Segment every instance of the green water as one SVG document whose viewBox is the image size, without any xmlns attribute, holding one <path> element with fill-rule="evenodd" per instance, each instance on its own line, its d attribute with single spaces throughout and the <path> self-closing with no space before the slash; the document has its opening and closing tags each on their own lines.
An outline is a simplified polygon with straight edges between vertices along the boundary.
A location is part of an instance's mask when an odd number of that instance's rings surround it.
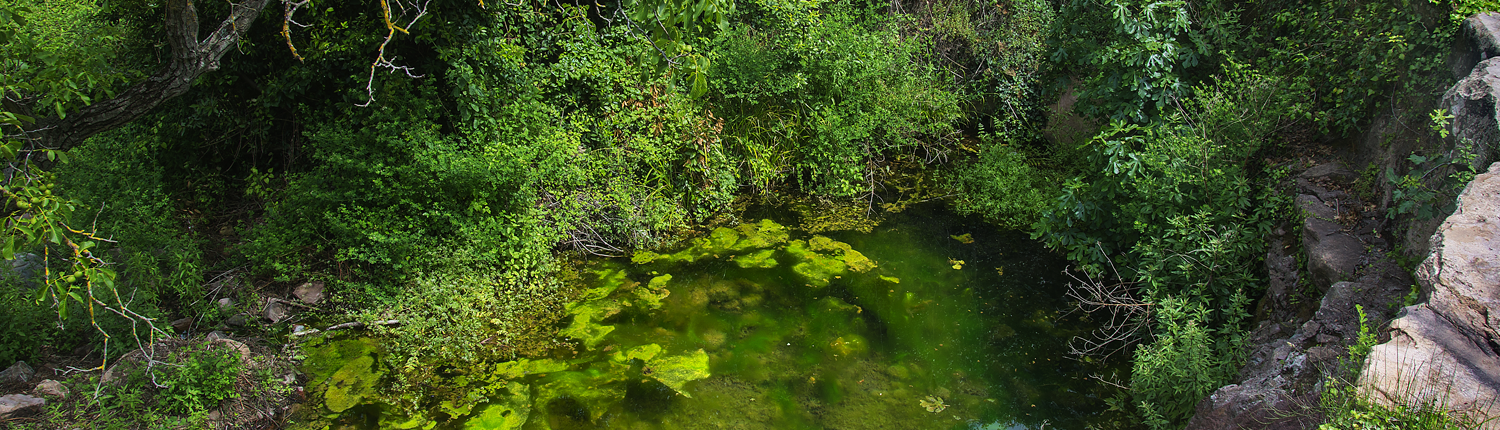
<svg viewBox="0 0 1500 430">
<path fill-rule="evenodd" d="M 1065 301 L 1064 262 L 1018 233 L 997 233 L 991 227 L 947 214 L 941 207 L 925 207 L 895 216 L 868 234 L 843 232 L 813 235 L 787 230 L 768 220 L 715 231 L 684 249 L 593 263 L 582 269 L 587 289 L 563 332 L 578 341 L 577 355 L 566 360 L 540 360 L 514 364 L 507 377 L 495 379 L 489 404 L 451 413 L 443 427 L 553 429 L 957 429 L 1082 428 L 1099 419 L 1110 391 L 1087 375 L 1108 372 L 1066 357 L 1066 339 L 1091 329 Z"/>
</svg>

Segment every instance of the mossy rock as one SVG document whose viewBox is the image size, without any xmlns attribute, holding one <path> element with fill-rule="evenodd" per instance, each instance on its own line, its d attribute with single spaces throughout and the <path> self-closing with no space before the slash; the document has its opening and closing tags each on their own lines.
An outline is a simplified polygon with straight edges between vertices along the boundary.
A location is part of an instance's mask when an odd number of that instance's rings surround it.
<svg viewBox="0 0 1500 430">
<path fill-rule="evenodd" d="M 574 316 L 572 321 L 567 328 L 562 329 L 557 333 L 582 341 L 587 347 L 592 348 L 605 338 L 616 327 L 601 324 L 602 320 L 619 312 L 619 304 L 613 300 L 596 300 L 591 302 L 576 303 L 569 306 L 569 312 Z"/>
<path fill-rule="evenodd" d="M 692 396 L 683 390 L 683 385 L 689 382 L 710 377 L 708 355 L 702 348 L 687 354 L 659 357 L 647 360 L 648 368 L 651 369 L 650 376 L 675 391 L 687 397 Z"/>
<path fill-rule="evenodd" d="M 560 372 L 549 375 L 536 385 L 534 407 L 549 407 L 555 402 L 565 399 L 573 400 L 581 407 L 585 409 L 589 421 L 596 421 L 615 404 L 624 399 L 626 392 L 624 383 L 625 375 L 621 371 L 606 371 L 594 368 L 581 371 Z M 612 369 L 618 366 L 607 366 Z"/>
<path fill-rule="evenodd" d="M 664 350 L 660 345 L 654 343 L 635 347 L 627 351 L 617 351 L 612 355 L 611 360 L 616 363 L 628 366 L 632 360 L 640 359 L 644 362 L 652 360 Z"/>
<path fill-rule="evenodd" d="M 817 287 L 823 287 L 829 285 L 831 280 L 846 273 L 847 266 L 844 262 L 838 259 L 819 255 L 814 253 L 792 267 L 793 271 L 803 277 L 808 284 Z"/>
<path fill-rule="evenodd" d="M 340 413 L 360 404 L 367 395 L 373 394 L 380 375 L 374 368 L 374 358 L 368 355 L 364 355 L 348 362 L 331 376 L 328 382 L 329 387 L 324 394 L 324 404 L 331 412 Z"/>
<path fill-rule="evenodd" d="M 709 235 L 708 240 L 705 244 L 705 251 L 712 253 L 727 253 L 740 241 L 740 235 L 736 230 L 723 227 L 717 227 Z"/>
<path fill-rule="evenodd" d="M 529 419 L 532 407 L 531 405 L 530 386 L 514 381 L 507 383 L 504 396 L 493 401 L 478 414 L 465 422 L 464 428 L 474 430 L 511 430 L 520 429 Z"/>
<path fill-rule="evenodd" d="M 353 359 L 363 356 L 377 355 L 379 348 L 377 341 L 371 338 L 357 338 L 324 343 L 317 347 L 306 348 L 307 356 L 303 363 L 302 371 L 310 376 L 309 386 L 317 386 L 323 384 L 336 372 Z"/>
<path fill-rule="evenodd" d="M 491 381 L 495 382 L 518 379 L 529 375 L 542 374 L 563 371 L 569 367 L 568 363 L 549 359 L 532 360 L 525 358 L 518 359 L 497 364 L 491 372 Z"/>
<path fill-rule="evenodd" d="M 767 219 L 763 219 L 757 223 L 745 223 L 735 228 L 742 235 L 738 242 L 731 248 L 735 251 L 769 248 L 786 242 L 789 238 L 789 232 L 785 227 Z"/>
<path fill-rule="evenodd" d="M 868 342 L 861 336 L 854 334 L 847 334 L 842 336 L 837 337 L 828 344 L 828 351 L 837 356 L 848 356 L 861 355 L 868 351 Z"/>
<path fill-rule="evenodd" d="M 841 258 L 849 269 L 861 273 L 865 273 L 877 267 L 877 264 L 859 252 L 860 251 L 850 250 L 846 250 Z"/>
<path fill-rule="evenodd" d="M 779 265 L 779 262 L 774 258 L 775 250 L 771 249 L 765 249 L 748 254 L 737 256 L 730 259 L 742 268 L 773 268 Z"/>
</svg>

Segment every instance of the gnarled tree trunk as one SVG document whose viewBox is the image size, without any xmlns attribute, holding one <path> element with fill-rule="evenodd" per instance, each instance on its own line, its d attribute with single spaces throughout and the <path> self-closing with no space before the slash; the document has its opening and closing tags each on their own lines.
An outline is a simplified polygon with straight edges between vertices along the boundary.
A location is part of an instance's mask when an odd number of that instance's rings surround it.
<svg viewBox="0 0 1500 430">
<path fill-rule="evenodd" d="M 167 0 L 166 8 L 167 37 L 171 52 L 170 62 L 157 72 L 113 98 L 95 103 L 71 113 L 64 118 L 53 116 L 38 121 L 40 131 L 33 135 L 32 147 L 39 149 L 69 150 L 95 134 L 121 126 L 145 114 L 163 102 L 186 92 L 196 78 L 205 73 L 218 69 L 220 58 L 241 39 L 270 0 L 246 0 L 231 4 L 231 14 L 220 23 L 218 28 L 203 39 L 198 39 L 199 29 L 198 16 L 192 0 Z"/>
</svg>

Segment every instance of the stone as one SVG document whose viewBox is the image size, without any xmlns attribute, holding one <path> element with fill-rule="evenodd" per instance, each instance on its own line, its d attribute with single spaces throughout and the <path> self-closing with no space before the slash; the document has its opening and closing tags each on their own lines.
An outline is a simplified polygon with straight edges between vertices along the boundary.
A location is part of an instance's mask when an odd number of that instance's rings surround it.
<svg viewBox="0 0 1500 430">
<path fill-rule="evenodd" d="M 180 319 L 174 320 L 170 322 L 170 326 L 179 333 L 185 332 L 192 327 L 194 321 L 194 317 L 185 317 Z"/>
<path fill-rule="evenodd" d="M 312 281 L 303 283 L 295 288 L 292 294 L 301 301 L 308 304 L 316 304 L 324 298 L 324 283 L 320 281 Z"/>
<path fill-rule="evenodd" d="M 1425 304 L 1405 308 L 1404 315 L 1390 323 L 1391 341 L 1375 346 L 1368 357 L 1358 380 L 1359 389 L 1374 401 L 1388 406 L 1396 404 L 1417 405 L 1433 405 L 1439 408 L 1488 417 L 1500 416 L 1500 405 L 1493 400 L 1500 397 L 1500 363 L 1493 351 L 1471 342 L 1441 315 Z M 1491 421 L 1481 428 L 1500 429 L 1500 423 Z"/>
<path fill-rule="evenodd" d="M 60 399 L 66 399 L 69 394 L 69 390 L 58 381 L 49 379 L 41 381 L 33 390 L 33 393 L 44 397 L 48 397 Z"/>
<path fill-rule="evenodd" d="M 1493 57 L 1500 56 L 1500 13 L 1486 12 L 1469 17 L 1463 22 L 1457 35 L 1454 48 L 1449 61 L 1451 70 L 1454 78 L 1461 78 L 1467 75 L 1477 63 Z"/>
<path fill-rule="evenodd" d="M 38 274 L 44 266 L 42 257 L 38 255 L 30 253 L 19 252 L 14 254 L 15 259 L 9 260 L 11 273 L 15 275 L 17 279 L 21 281 L 21 285 L 28 289 L 35 288 Z"/>
<path fill-rule="evenodd" d="M 247 325 L 248 318 L 247 318 L 246 314 L 237 314 L 225 320 L 224 324 L 231 327 L 243 327 Z"/>
<path fill-rule="evenodd" d="M 19 361 L 14 364 L 0 373 L 0 383 L 4 383 L 8 384 L 12 383 L 21 384 L 27 383 L 36 377 L 35 372 L 28 364 L 23 361 Z"/>
<path fill-rule="evenodd" d="M 1309 168 L 1298 175 L 1299 178 L 1310 179 L 1324 178 L 1346 183 L 1351 183 L 1358 179 L 1358 175 L 1346 168 L 1340 162 L 1331 162 Z"/>
<path fill-rule="evenodd" d="M 1500 417 L 1500 380 L 1500 291 L 1500 163 L 1494 163 L 1487 173 L 1476 176 L 1458 197 L 1455 212 L 1445 219 L 1430 239 L 1430 254 L 1416 270 L 1416 281 L 1428 299 L 1428 303 L 1407 307 L 1389 324 L 1390 341 L 1373 348 L 1359 379 L 1359 387 L 1377 401 L 1387 404 L 1421 405 L 1430 403 L 1481 418 Z M 1483 429 L 1500 429 L 1500 420 L 1485 422 Z"/>
<path fill-rule="evenodd" d="M 1316 414 L 1303 412 L 1310 405 L 1317 405 L 1314 401 L 1294 398 L 1284 390 L 1277 388 L 1250 387 L 1241 385 L 1229 385 L 1220 388 L 1197 404 L 1194 415 L 1185 428 L 1198 430 L 1219 429 L 1252 429 L 1298 430 L 1317 427 Z"/>
<path fill-rule="evenodd" d="M 1460 145 L 1468 145 L 1471 152 L 1478 155 L 1471 166 L 1476 171 L 1481 171 L 1496 157 L 1496 150 L 1500 145 L 1500 116 L 1496 103 L 1500 100 L 1500 57 L 1482 60 L 1473 68 L 1472 72 L 1457 83 L 1445 93 L 1440 104 L 1453 117 L 1449 124 L 1451 138 Z M 1452 166 L 1445 166 L 1427 175 L 1427 186 L 1435 186 L 1454 171 Z"/>
<path fill-rule="evenodd" d="M 223 338 L 211 340 L 211 344 L 220 347 L 227 348 L 236 352 L 242 361 L 248 361 L 251 355 L 251 351 L 247 344 L 231 339 Z"/>
<path fill-rule="evenodd" d="M 287 306 L 279 302 L 268 302 L 265 309 L 265 318 L 273 323 L 276 323 L 286 319 L 289 313 Z"/>
<path fill-rule="evenodd" d="M 225 297 L 218 299 L 215 303 L 217 308 L 221 311 L 229 311 L 233 309 L 235 304 L 232 298 Z"/>
<path fill-rule="evenodd" d="M 1336 212 L 1313 195 L 1299 195 L 1296 200 L 1297 204 L 1306 214 L 1302 230 L 1304 250 L 1307 256 L 1308 271 L 1314 284 L 1322 291 L 1327 291 L 1334 283 L 1351 278 L 1364 256 L 1364 245 L 1356 238 L 1343 231 L 1343 227 L 1334 221 Z"/>
<path fill-rule="evenodd" d="M 42 398 L 27 395 L 17 394 L 9 394 L 11 395 L 0 396 L 0 418 L 8 418 L 15 415 L 37 411 L 46 404 L 46 400 Z"/>
</svg>

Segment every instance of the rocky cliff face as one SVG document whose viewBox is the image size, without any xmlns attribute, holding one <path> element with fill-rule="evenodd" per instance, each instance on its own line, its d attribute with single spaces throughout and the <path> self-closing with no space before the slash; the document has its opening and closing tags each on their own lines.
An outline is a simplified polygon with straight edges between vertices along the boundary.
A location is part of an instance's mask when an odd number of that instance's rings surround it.
<svg viewBox="0 0 1500 430">
<path fill-rule="evenodd" d="M 1500 417 L 1500 250 L 1500 163 L 1496 163 L 1469 184 L 1460 196 L 1457 208 L 1441 225 L 1431 239 L 1431 254 L 1416 271 L 1417 280 L 1428 299 L 1427 303 L 1404 308 L 1388 329 L 1390 341 L 1376 346 L 1367 359 L 1358 385 L 1374 400 L 1388 404 L 1429 405 L 1467 413 L 1476 418 Z M 1500 420 L 1485 423 L 1486 429 L 1500 429 Z"/>
<path fill-rule="evenodd" d="M 1365 309 L 1371 329 L 1397 314 L 1364 365 L 1357 384 L 1376 401 L 1412 405 L 1435 404 L 1481 417 L 1500 417 L 1500 238 L 1500 162 L 1493 165 L 1500 142 L 1500 12 L 1473 16 L 1465 23 L 1449 62 L 1457 82 L 1437 105 L 1453 115 L 1448 140 L 1425 134 L 1426 127 L 1412 119 L 1427 112 L 1393 106 L 1391 116 L 1376 118 L 1367 133 L 1333 161 L 1305 170 L 1297 179 L 1296 204 L 1305 216 L 1299 225 L 1282 225 L 1271 239 L 1266 261 L 1269 283 L 1266 296 L 1260 301 L 1248 360 L 1235 384 L 1223 387 L 1201 401 L 1189 429 L 1314 429 L 1319 420 L 1316 406 L 1326 380 L 1350 376 L 1347 348 L 1357 340 L 1360 324 L 1356 307 Z M 1416 168 L 1406 158 L 1412 154 L 1474 154 L 1469 167 L 1490 172 L 1477 177 L 1463 191 L 1452 215 L 1426 219 L 1404 214 L 1391 222 L 1384 213 L 1393 203 L 1394 182 L 1377 177 L 1371 202 L 1347 191 L 1357 189 L 1355 170 L 1403 175 L 1417 168 L 1432 168 L 1421 178 L 1428 189 L 1440 189 L 1460 164 Z M 1400 250 L 1408 257 L 1425 259 L 1413 278 L 1392 257 Z M 1414 284 L 1421 285 L 1420 305 L 1399 308 Z M 1310 291 L 1321 294 L 1321 301 L 1298 300 Z M 1500 418 L 1484 427 L 1500 430 Z"/>
</svg>

